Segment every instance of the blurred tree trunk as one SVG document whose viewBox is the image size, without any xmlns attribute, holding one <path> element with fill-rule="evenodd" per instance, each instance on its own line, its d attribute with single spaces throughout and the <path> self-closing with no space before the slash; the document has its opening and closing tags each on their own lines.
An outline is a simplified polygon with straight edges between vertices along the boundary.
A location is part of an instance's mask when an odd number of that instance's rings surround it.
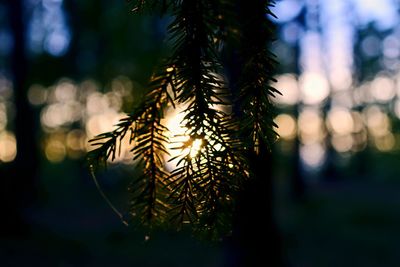
<svg viewBox="0 0 400 267">
<path fill-rule="evenodd" d="M 23 11 L 23 0 L 8 1 L 10 23 L 14 38 L 14 46 L 12 54 L 11 70 L 13 77 L 13 88 L 16 111 L 15 122 L 15 131 L 17 142 L 17 155 L 7 172 L 1 174 L 3 182 L 1 197 L 1 202 L 3 215 L 1 221 L 1 235 L 15 236 L 27 234 L 29 230 L 24 218 L 24 212 L 32 205 L 36 195 L 36 187 L 35 185 L 38 165 L 37 146 L 35 135 L 36 133 L 36 127 L 33 110 L 28 101 L 27 96 L 27 82 L 28 62 L 25 49 L 26 42 L 25 38 L 26 28 Z"/>
<path fill-rule="evenodd" d="M 245 181 L 237 199 L 236 209 L 234 215 L 232 236 L 228 241 L 228 247 L 227 260 L 224 266 L 229 267 L 254 267 L 269 266 L 274 267 L 283 266 L 282 244 L 279 230 L 275 220 L 274 203 L 273 162 L 272 152 L 265 144 L 261 143 L 258 155 L 250 151 L 246 156 L 249 163 L 249 171 L 253 174 L 251 179 Z M 238 81 L 241 77 L 244 65 L 248 60 L 245 55 L 256 51 L 244 51 L 247 46 L 247 42 L 266 42 L 260 46 L 267 46 L 273 40 L 259 40 L 259 33 L 263 32 L 262 27 L 266 16 L 264 6 L 269 1 L 263 0 L 259 0 L 251 2 L 243 0 L 236 0 L 236 10 L 238 19 L 238 23 L 242 25 L 242 32 L 248 39 L 242 37 L 237 47 L 228 44 L 223 54 L 229 85 L 232 90 L 235 97 L 237 98 L 239 94 Z M 233 112 L 238 116 L 241 117 L 241 111 L 237 109 L 242 104 L 238 102 Z"/>
<path fill-rule="evenodd" d="M 294 202 L 299 203 L 303 202 L 306 198 L 306 186 L 304 178 L 303 170 L 301 165 L 300 150 L 300 142 L 299 137 L 297 134 L 294 141 L 293 156 L 291 164 L 292 169 L 291 174 L 290 180 L 291 184 L 291 197 Z M 296 121 L 298 120 L 299 114 L 299 106 L 300 105 L 296 104 L 294 114 Z"/>
<path fill-rule="evenodd" d="M 238 199 L 234 220 L 234 225 L 228 262 L 226 266 L 233 267 L 245 267 L 249 266 L 254 267 L 269 266 L 273 267 L 284 266 L 283 259 L 281 237 L 275 220 L 274 209 L 274 190 L 272 170 L 272 155 L 265 147 L 261 150 L 259 155 L 253 154 L 249 155 L 250 168 L 255 176 L 245 184 Z"/>
</svg>

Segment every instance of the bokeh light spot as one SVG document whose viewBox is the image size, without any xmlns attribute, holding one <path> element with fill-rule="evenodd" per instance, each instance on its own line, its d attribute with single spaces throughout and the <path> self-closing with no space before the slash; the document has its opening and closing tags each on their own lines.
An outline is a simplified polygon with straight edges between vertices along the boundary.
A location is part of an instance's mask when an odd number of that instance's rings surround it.
<svg viewBox="0 0 400 267">
<path fill-rule="evenodd" d="M 386 135 L 390 132 L 391 128 L 391 123 L 389 118 L 387 114 L 382 111 L 378 106 L 373 105 L 365 109 L 363 113 L 368 129 L 371 134 L 376 137 L 381 137 Z"/>
<path fill-rule="evenodd" d="M 0 133 L 0 161 L 3 162 L 10 162 L 14 160 L 17 154 L 17 147 L 15 135 L 10 132 L 4 131 Z"/>
<path fill-rule="evenodd" d="M 389 133 L 383 136 L 380 136 L 374 139 L 374 142 L 376 147 L 379 151 L 386 152 L 393 150 L 396 144 L 396 141 L 394 135 L 391 133 Z"/>
<path fill-rule="evenodd" d="M 298 83 L 295 76 L 292 74 L 285 74 L 277 77 L 276 76 L 277 82 L 277 83 L 273 86 L 280 91 L 282 95 L 276 94 L 274 99 L 273 97 L 272 99 L 273 101 L 278 104 L 287 105 L 293 105 L 297 103 L 299 99 L 299 92 Z"/>
<path fill-rule="evenodd" d="M 338 152 L 343 153 L 347 152 L 351 150 L 353 146 L 353 139 L 351 135 L 347 135 L 339 136 L 334 135 L 331 139 L 331 143 L 333 148 Z"/>
<path fill-rule="evenodd" d="M 321 141 L 325 137 L 325 133 L 323 127 L 323 121 L 322 117 L 320 113 L 317 109 L 309 108 L 300 112 L 298 120 L 298 126 L 300 133 L 300 139 L 303 144 L 309 144 Z"/>
<path fill-rule="evenodd" d="M 36 106 L 45 104 L 47 100 L 48 94 L 48 92 L 45 87 L 35 84 L 28 89 L 28 99 L 31 104 Z"/>
<path fill-rule="evenodd" d="M 312 170 L 316 170 L 322 167 L 325 161 L 326 157 L 326 149 L 323 145 L 319 143 L 314 143 L 316 144 L 302 145 L 300 148 L 300 157 L 302 161 L 305 166 Z"/>
<path fill-rule="evenodd" d="M 395 89 L 395 85 L 394 80 L 386 76 L 380 75 L 378 75 L 372 82 L 370 88 L 372 97 L 378 102 L 384 103 L 389 101 L 393 99 L 396 93 Z"/>
<path fill-rule="evenodd" d="M 337 134 L 340 135 L 346 135 L 352 132 L 354 127 L 353 117 L 352 116 L 349 110 L 348 110 L 344 108 L 340 108 L 336 107 L 338 108 L 334 108 L 328 112 L 328 124 L 329 128 Z"/>
<path fill-rule="evenodd" d="M 313 72 L 305 72 L 300 77 L 300 89 L 303 103 L 311 105 L 321 104 L 328 96 L 330 91 L 328 82 L 325 76 L 319 73 Z"/>
<path fill-rule="evenodd" d="M 279 135 L 282 139 L 289 140 L 295 139 L 297 130 L 296 127 L 296 121 L 294 117 L 290 115 L 286 114 L 279 114 L 275 119 L 275 123 L 279 126 L 276 130 Z"/>
</svg>

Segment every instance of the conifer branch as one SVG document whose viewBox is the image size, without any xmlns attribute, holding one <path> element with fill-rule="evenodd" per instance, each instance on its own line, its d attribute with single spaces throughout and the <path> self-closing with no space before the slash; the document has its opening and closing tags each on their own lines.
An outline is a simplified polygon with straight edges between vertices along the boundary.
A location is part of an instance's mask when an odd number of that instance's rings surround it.
<svg viewBox="0 0 400 267">
<path fill-rule="evenodd" d="M 130 144 L 134 145 L 132 150 L 133 156 L 133 161 L 138 159 L 143 166 L 143 174 L 132 183 L 129 189 L 131 192 L 132 198 L 130 211 L 132 215 L 139 216 L 142 222 L 147 224 L 156 221 L 162 220 L 162 214 L 166 206 L 162 196 L 163 184 L 167 176 L 166 170 L 164 170 L 163 155 L 168 153 L 165 146 L 168 141 L 166 136 L 167 128 L 162 125 L 161 121 L 164 117 L 163 110 L 168 104 L 173 105 L 173 96 L 170 91 L 174 74 L 173 68 L 167 66 L 164 72 L 160 75 L 153 78 L 150 84 L 152 90 L 146 95 L 144 100 L 140 106 L 133 112 L 119 122 L 116 129 L 111 132 L 101 134 L 90 140 L 93 146 L 98 147 L 88 153 L 88 159 L 90 166 L 107 166 L 107 160 L 113 161 L 121 149 L 121 141 L 130 130 Z"/>
<path fill-rule="evenodd" d="M 240 115 L 242 136 L 247 138 L 246 145 L 250 151 L 259 152 L 260 146 L 265 145 L 269 150 L 277 137 L 277 133 L 273 129 L 277 126 L 273 120 L 274 111 L 269 98 L 281 93 L 271 86 L 271 82 L 276 82 L 273 77 L 277 63 L 275 56 L 267 49 L 274 38 L 273 24 L 266 15 L 273 15 L 271 7 L 275 1 L 256 0 L 252 5 L 248 5 L 243 1 L 241 5 L 241 16 L 246 19 L 241 19 L 240 32 L 240 56 L 242 60 L 242 70 L 238 86 L 240 91 L 237 103 L 241 111 Z M 261 10 L 265 10 L 265 12 L 258 12 Z"/>
<path fill-rule="evenodd" d="M 134 1 L 130 0 L 127 0 L 131 7 L 131 11 L 134 12 L 141 12 L 145 10 L 146 9 L 148 9 L 152 11 L 159 9 L 163 15 L 168 9 L 173 8 L 182 0 L 138 0 Z"/>
<path fill-rule="evenodd" d="M 146 97 L 143 114 L 136 120 L 134 146 L 132 150 L 134 156 L 134 160 L 139 159 L 143 166 L 143 174 L 130 186 L 131 196 L 131 214 L 135 215 L 140 214 L 141 222 L 148 223 L 159 223 L 163 221 L 167 207 L 164 194 L 165 182 L 168 175 L 164 168 L 164 155 L 168 154 L 165 146 L 169 141 L 166 135 L 168 129 L 160 122 L 164 117 L 163 111 L 168 104 L 173 105 L 173 98 L 168 90 L 168 86 L 172 84 L 173 69 L 167 67 L 165 75 L 154 78 L 152 84 L 154 88 Z"/>
<path fill-rule="evenodd" d="M 243 10 L 243 15 L 249 17 L 249 22 L 233 26 L 233 12 L 223 12 L 222 7 L 233 7 L 227 0 L 179 0 L 163 1 L 137 0 L 133 11 L 139 11 L 162 7 L 162 12 L 173 11 L 174 19 L 168 28 L 173 48 L 172 54 L 165 69 L 152 79 L 149 92 L 140 106 L 118 123 L 115 130 L 97 136 L 90 141 L 96 148 L 88 153 L 89 166 L 107 166 L 107 160 L 114 160 L 120 148 L 122 139 L 130 131 L 130 142 L 132 146 L 133 160 L 137 160 L 143 168 L 143 174 L 135 179 L 130 186 L 131 196 L 130 212 L 145 224 L 152 225 L 164 222 L 169 222 L 178 227 L 188 222 L 201 232 L 206 232 L 214 238 L 229 233 L 235 198 L 243 180 L 251 176 L 244 151 L 258 152 L 261 143 L 271 145 L 275 137 L 272 109 L 269 96 L 279 92 L 269 85 L 276 62 L 266 47 L 272 36 L 271 25 L 264 15 L 254 17 L 251 10 Z M 240 32 L 239 43 L 249 45 L 240 49 L 243 65 L 238 85 L 240 92 L 235 102 L 231 104 L 232 94 L 226 83 L 220 59 L 221 50 L 229 31 Z M 178 144 L 181 154 L 170 160 L 177 163 L 171 172 L 166 171 L 164 159 L 168 152 L 166 145 L 171 142 L 168 136 L 168 130 L 163 124 L 165 108 L 177 105 L 186 107 L 184 118 L 181 124 L 186 130 L 187 141 Z M 239 118 L 232 115 L 229 110 L 234 105 L 238 106 L 241 111 Z M 258 0 L 259 8 L 266 8 L 266 13 L 270 13 L 269 6 L 259 5 L 265 1 Z"/>
<path fill-rule="evenodd" d="M 175 42 L 175 49 L 173 57 L 177 82 L 177 101 L 182 104 L 187 105 L 185 117 L 182 123 L 187 130 L 186 134 L 189 138 L 188 142 L 182 145 L 181 150 L 193 147 L 193 142 L 202 142 L 197 154 L 192 155 L 190 151 L 180 157 L 180 161 L 170 177 L 172 188 L 171 198 L 175 207 L 172 213 L 172 218 L 177 219 L 178 223 L 190 222 L 199 224 L 208 229 L 217 229 L 217 224 L 222 222 L 218 219 L 219 215 L 229 213 L 229 208 L 220 209 L 221 202 L 228 203 L 227 199 L 232 199 L 238 176 L 243 177 L 241 158 L 235 153 L 234 146 L 235 140 L 230 116 L 224 111 L 216 108 L 221 105 L 230 105 L 224 96 L 229 95 L 224 81 L 217 74 L 221 72 L 214 40 L 217 38 L 215 34 L 216 25 L 212 10 L 214 1 L 198 0 L 194 1 L 183 1 L 174 21 L 169 29 Z M 241 162 L 233 166 L 232 162 Z"/>
<path fill-rule="evenodd" d="M 100 134 L 95 137 L 89 141 L 92 146 L 96 146 L 96 148 L 88 152 L 87 159 L 89 166 L 94 170 L 107 167 L 107 160 L 113 161 L 118 156 L 121 149 L 121 144 L 122 140 L 128 132 L 133 132 L 133 124 L 135 120 L 135 116 L 129 116 L 120 120 L 116 127 L 113 131 Z"/>
</svg>

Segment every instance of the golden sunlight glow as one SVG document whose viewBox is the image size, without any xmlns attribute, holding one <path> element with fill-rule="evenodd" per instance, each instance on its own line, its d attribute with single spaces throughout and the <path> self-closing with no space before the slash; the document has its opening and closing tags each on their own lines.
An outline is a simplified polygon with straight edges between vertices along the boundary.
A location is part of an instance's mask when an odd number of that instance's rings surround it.
<svg viewBox="0 0 400 267">
<path fill-rule="evenodd" d="M 0 161 L 3 162 L 10 162 L 14 160 L 16 156 L 17 152 L 16 139 L 13 133 L 4 131 L 0 133 Z"/>
<path fill-rule="evenodd" d="M 350 135 L 341 135 L 343 136 L 333 135 L 331 141 L 332 146 L 337 152 L 342 153 L 347 152 L 351 150 L 353 146 L 353 137 Z"/>
<path fill-rule="evenodd" d="M 52 134 L 54 135 L 50 135 L 45 145 L 45 153 L 46 157 L 49 161 L 54 163 L 58 163 L 64 160 L 66 155 L 66 148 L 64 144 L 64 136 L 61 134 Z"/>
<path fill-rule="evenodd" d="M 121 149 L 120 153 L 116 155 L 116 157 L 113 162 L 119 162 L 129 164 L 133 163 L 132 162 L 132 155 L 130 151 L 131 147 L 132 149 L 132 145 L 130 142 L 130 137 L 128 133 L 121 141 Z M 111 162 L 110 158 L 108 161 Z"/>
<path fill-rule="evenodd" d="M 187 128 L 181 125 L 185 115 L 185 107 L 180 107 L 175 109 L 172 108 L 166 111 L 166 118 L 161 122 L 170 130 L 167 134 L 170 141 L 170 143 L 166 145 L 167 150 L 169 154 L 165 159 L 168 163 L 166 165 L 168 169 L 173 169 L 176 165 L 179 160 L 177 159 L 171 161 L 172 157 L 173 158 L 179 157 L 180 155 L 184 156 L 188 156 L 191 158 L 196 158 L 199 154 L 204 146 L 205 140 L 197 137 L 191 139 L 187 134 Z M 211 146 L 218 151 L 222 150 L 221 144 L 216 143 L 214 144 L 209 141 Z"/>
<path fill-rule="evenodd" d="M 189 136 L 185 135 L 186 129 L 180 124 L 183 119 L 185 114 L 184 115 L 183 109 L 172 109 L 172 108 L 166 111 L 166 118 L 162 122 L 170 131 L 166 134 L 171 142 L 166 146 L 167 150 L 170 155 L 166 158 L 168 168 L 175 168 L 176 162 L 168 161 L 171 159 L 183 154 L 187 154 L 190 153 L 190 148 L 186 148 L 182 150 L 181 146 L 189 140 Z"/>
<path fill-rule="evenodd" d="M 396 144 L 396 141 L 394 136 L 392 133 L 388 133 L 388 134 L 374 138 L 374 143 L 376 147 L 379 151 L 386 152 L 393 150 Z"/>
<path fill-rule="evenodd" d="M 281 138 L 287 140 L 293 140 L 296 136 L 297 129 L 296 125 L 296 121 L 294 117 L 290 115 L 286 114 L 279 114 L 275 119 L 275 123 L 279 126 L 277 127 L 279 128 L 275 129 Z"/>
<path fill-rule="evenodd" d="M 371 136 L 380 137 L 387 135 L 389 133 L 391 129 L 391 125 L 390 120 L 387 114 L 381 110 L 381 108 L 377 106 L 370 106 L 363 111 L 364 116 L 369 132 L 373 135 Z"/>
<path fill-rule="evenodd" d="M 353 131 L 354 125 L 353 118 L 349 110 L 348 110 L 344 108 L 335 107 L 329 111 L 327 117 L 328 127 L 337 134 L 340 135 L 345 135 L 349 134 Z"/>
<path fill-rule="evenodd" d="M 74 129 L 68 133 L 66 137 L 66 141 L 67 153 L 70 158 L 80 158 L 85 150 L 86 146 L 86 142 L 87 138 L 85 132 L 79 129 Z"/>
<path fill-rule="evenodd" d="M 323 119 L 318 109 L 308 108 L 300 112 L 298 120 L 298 124 L 300 136 L 300 140 L 301 140 L 303 144 L 309 144 L 322 141 L 326 135 L 323 127 L 324 123 Z"/>
<path fill-rule="evenodd" d="M 192 143 L 191 147 L 190 148 L 190 156 L 191 158 L 195 158 L 199 153 L 201 151 L 202 143 L 203 145 L 203 140 L 201 139 L 195 139 Z"/>
</svg>

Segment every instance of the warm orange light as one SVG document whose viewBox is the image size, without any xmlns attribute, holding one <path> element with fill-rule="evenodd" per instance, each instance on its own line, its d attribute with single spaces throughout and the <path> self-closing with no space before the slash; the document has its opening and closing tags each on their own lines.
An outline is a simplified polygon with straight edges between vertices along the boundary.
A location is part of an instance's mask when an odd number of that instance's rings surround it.
<svg viewBox="0 0 400 267">
<path fill-rule="evenodd" d="M 391 128 L 391 124 L 388 115 L 382 111 L 380 107 L 376 106 L 370 106 L 364 110 L 364 114 L 367 126 L 369 131 L 373 136 L 377 136 L 381 137 L 386 135 L 390 132 Z"/>
<path fill-rule="evenodd" d="M 275 123 L 279 126 L 276 130 L 279 135 L 282 139 L 289 140 L 295 139 L 297 130 L 296 124 L 296 121 L 294 117 L 290 115 L 286 114 L 279 114 L 275 119 Z"/>
<path fill-rule="evenodd" d="M 354 125 L 353 118 L 350 111 L 347 109 L 343 108 L 335 107 L 328 112 L 328 124 L 332 131 L 339 135 L 345 135 L 350 133 L 353 131 Z"/>
<path fill-rule="evenodd" d="M 386 135 L 374 138 L 374 143 L 376 147 L 379 151 L 386 152 L 393 150 L 396 144 L 396 141 L 394 135 L 391 133 L 387 133 Z"/>
<path fill-rule="evenodd" d="M 300 112 L 298 120 L 298 124 L 300 136 L 300 140 L 301 140 L 303 144 L 310 144 L 322 141 L 325 136 L 324 126 L 323 128 L 324 123 L 323 119 L 318 109 L 311 108 L 307 108 Z"/>
<path fill-rule="evenodd" d="M 5 162 L 10 162 L 14 160 L 16 156 L 17 152 L 16 139 L 13 133 L 4 131 L 0 133 L 0 161 Z"/>
<path fill-rule="evenodd" d="M 195 141 L 194 139 L 190 148 L 190 157 L 193 158 L 194 158 L 200 153 L 203 142 L 203 140 L 201 139 L 195 139 Z"/>
<path fill-rule="evenodd" d="M 65 159 L 66 153 L 66 148 L 64 142 L 64 136 L 55 134 L 56 135 L 50 135 L 48 140 L 45 145 L 45 153 L 46 157 L 49 161 L 53 163 L 57 163 L 61 162 Z"/>
<path fill-rule="evenodd" d="M 338 152 L 342 153 L 350 151 L 352 149 L 354 141 L 351 135 L 347 135 L 339 136 L 334 135 L 331 140 L 331 143 L 334 149 Z"/>
</svg>

